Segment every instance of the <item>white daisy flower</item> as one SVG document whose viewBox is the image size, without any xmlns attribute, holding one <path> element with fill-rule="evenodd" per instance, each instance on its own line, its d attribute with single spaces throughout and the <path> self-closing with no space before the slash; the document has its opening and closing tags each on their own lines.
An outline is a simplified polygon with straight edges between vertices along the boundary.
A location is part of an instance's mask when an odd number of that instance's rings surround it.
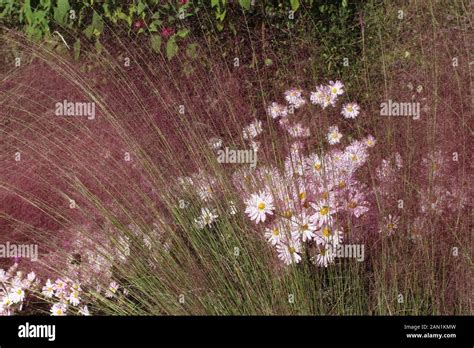
<svg viewBox="0 0 474 348">
<path fill-rule="evenodd" d="M 275 119 L 279 117 L 286 117 L 288 114 L 288 108 L 275 102 L 273 102 L 267 109 L 267 111 L 268 115 Z"/>
<path fill-rule="evenodd" d="M 304 242 L 312 240 L 315 236 L 314 232 L 317 228 L 317 226 L 311 218 L 303 211 L 299 216 L 294 216 L 291 221 L 292 229 L 292 233 L 295 238 L 301 237 L 302 241 Z"/>
<path fill-rule="evenodd" d="M 6 271 L 2 269 L 0 269 L 0 282 L 4 282 L 8 279 L 8 275 Z"/>
<path fill-rule="evenodd" d="M 56 292 L 57 296 L 65 291 L 67 287 L 67 283 L 61 279 L 59 277 L 55 282 L 53 286 L 53 287 Z"/>
<path fill-rule="evenodd" d="M 79 313 L 84 316 L 90 316 L 90 313 L 87 305 L 85 305 L 85 306 L 79 309 Z"/>
<path fill-rule="evenodd" d="M 110 298 L 114 297 L 118 289 L 119 289 L 119 285 L 114 281 L 112 281 L 109 286 L 105 293 L 105 297 Z"/>
<path fill-rule="evenodd" d="M 356 103 L 348 103 L 344 105 L 342 110 L 341 113 L 345 118 L 350 119 L 354 119 L 358 116 L 360 112 L 360 108 L 358 104 Z"/>
<path fill-rule="evenodd" d="M 27 279 L 30 283 L 32 282 L 36 279 L 36 275 L 35 272 L 31 272 L 27 275 Z"/>
<path fill-rule="evenodd" d="M 329 245 L 335 248 L 343 242 L 343 232 L 334 228 L 333 228 L 331 224 L 324 224 L 320 230 L 318 232 L 315 239 L 317 244 L 326 246 Z"/>
<path fill-rule="evenodd" d="M 376 139 L 371 135 L 367 136 L 363 141 L 363 142 L 366 146 L 371 148 L 375 146 L 376 142 Z"/>
<path fill-rule="evenodd" d="M 262 191 L 257 194 L 252 194 L 250 198 L 246 202 L 247 207 L 245 211 L 251 220 L 255 220 L 256 223 L 263 222 L 266 220 L 266 215 L 273 215 L 274 206 L 273 203 L 273 197 L 268 193 Z"/>
<path fill-rule="evenodd" d="M 284 238 L 285 232 L 286 231 L 282 229 L 282 225 L 280 224 L 273 224 L 275 225 L 269 228 L 266 228 L 265 237 L 268 241 L 271 244 L 275 246 L 276 245 L 280 243 Z"/>
<path fill-rule="evenodd" d="M 42 294 L 48 298 L 52 298 L 53 295 L 55 290 L 55 286 L 52 284 L 50 279 L 47 279 L 47 281 L 45 285 L 42 289 Z"/>
<path fill-rule="evenodd" d="M 310 100 L 313 104 L 320 105 L 324 110 L 328 105 L 334 106 L 336 101 L 337 95 L 333 95 L 331 92 L 330 88 L 327 86 L 320 85 L 316 87 L 316 91 L 315 92 L 311 92 L 310 96 Z"/>
<path fill-rule="evenodd" d="M 295 138 L 302 137 L 309 137 L 310 135 L 310 130 L 302 125 L 301 123 L 297 123 L 287 128 L 287 133 L 288 131 L 289 135 Z"/>
<path fill-rule="evenodd" d="M 356 218 L 358 218 L 364 214 L 370 209 L 367 207 L 368 203 L 365 199 L 364 195 L 360 192 L 353 190 L 351 190 L 347 199 L 346 207 L 347 211 L 352 213 Z"/>
<path fill-rule="evenodd" d="M 317 253 L 315 259 L 316 264 L 321 267 L 327 267 L 328 265 L 333 263 L 335 259 L 335 254 L 331 245 L 318 245 L 317 248 Z"/>
<path fill-rule="evenodd" d="M 0 307 L 7 308 L 13 305 L 14 303 L 14 301 L 12 299 L 10 294 L 5 294 L 0 303 Z"/>
<path fill-rule="evenodd" d="M 67 305 L 61 302 L 57 303 L 55 303 L 50 310 L 52 316 L 62 316 L 66 315 Z"/>
<path fill-rule="evenodd" d="M 283 93 L 285 94 L 285 98 L 289 104 L 293 106 L 294 108 L 298 108 L 305 104 L 306 102 L 303 97 L 302 94 L 302 90 L 297 88 L 293 88 Z"/>
<path fill-rule="evenodd" d="M 336 82 L 331 81 L 329 82 L 329 86 L 331 94 L 337 96 L 342 95 L 344 92 L 344 86 L 342 82 L 338 80 L 334 81 Z"/>
<path fill-rule="evenodd" d="M 206 226 L 210 226 L 218 217 L 218 215 L 216 214 L 214 209 L 211 210 L 211 209 L 204 207 L 205 208 L 201 208 L 201 216 L 195 220 L 198 225 L 198 227 L 202 229 Z"/>
<path fill-rule="evenodd" d="M 362 143 L 358 141 L 354 142 L 345 149 L 344 153 L 344 157 L 347 161 L 352 170 L 355 169 L 361 165 L 365 162 L 368 156 L 367 150 L 363 144 L 363 143 Z"/>
<path fill-rule="evenodd" d="M 329 144 L 333 145 L 339 143 L 341 138 L 342 138 L 342 134 L 339 131 L 338 127 L 336 126 L 331 126 L 327 135 L 327 137 Z"/>
<path fill-rule="evenodd" d="M 320 177 L 323 172 L 323 164 L 320 158 L 317 154 L 313 153 L 306 158 L 305 162 L 307 171 L 316 175 Z"/>
<path fill-rule="evenodd" d="M 322 226 L 323 224 L 327 224 L 331 222 L 332 220 L 332 216 L 335 212 L 335 208 L 330 199 L 324 199 L 314 203 L 310 203 L 311 207 L 314 209 L 314 213 L 311 217 L 313 221 L 317 222 L 318 226 Z"/>
<path fill-rule="evenodd" d="M 384 233 L 389 236 L 393 234 L 398 227 L 398 225 L 400 218 L 397 216 L 392 216 L 391 214 L 387 215 L 389 216 L 384 218 L 384 224 L 380 230 L 379 229 L 379 233 Z"/>
<path fill-rule="evenodd" d="M 68 299 L 69 303 L 74 306 L 76 306 L 80 303 L 81 297 L 80 299 L 79 292 L 77 291 L 72 291 L 69 296 Z"/>
<path fill-rule="evenodd" d="M 283 261 L 287 265 L 294 263 L 299 263 L 302 259 L 301 254 L 300 256 L 301 250 L 301 244 L 300 240 L 292 237 L 289 241 L 286 237 L 284 242 L 277 245 L 278 258 Z"/>
<path fill-rule="evenodd" d="M 11 293 L 10 294 L 10 298 L 13 302 L 14 303 L 18 303 L 23 301 L 25 296 L 25 294 L 24 290 L 20 287 L 16 287 L 14 288 L 13 288 Z"/>
</svg>

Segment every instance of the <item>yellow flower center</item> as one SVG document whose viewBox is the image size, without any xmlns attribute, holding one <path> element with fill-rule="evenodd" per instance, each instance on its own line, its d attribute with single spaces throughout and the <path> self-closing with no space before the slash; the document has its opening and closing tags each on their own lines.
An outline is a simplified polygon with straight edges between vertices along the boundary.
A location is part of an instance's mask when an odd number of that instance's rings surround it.
<svg viewBox="0 0 474 348">
<path fill-rule="evenodd" d="M 325 200 L 329 198 L 329 192 L 326 191 L 321 194 L 322 199 L 326 199 Z"/>
<path fill-rule="evenodd" d="M 264 202 L 260 202 L 257 207 L 259 210 L 264 210 L 266 206 Z"/>
<path fill-rule="evenodd" d="M 345 181 L 340 181 L 338 185 L 340 189 L 341 188 L 342 189 L 346 187 L 346 185 Z"/>
<path fill-rule="evenodd" d="M 278 228 L 274 228 L 272 232 L 273 235 L 278 236 L 279 234 L 280 233 Z"/>
<path fill-rule="evenodd" d="M 353 112 L 353 108 L 351 104 L 350 106 L 347 107 L 347 111 L 352 112 Z"/>
<path fill-rule="evenodd" d="M 330 228 L 326 226 L 327 227 L 324 227 L 323 231 L 323 235 L 327 238 L 331 236 L 332 234 Z"/>
<path fill-rule="evenodd" d="M 290 254 L 292 254 L 296 252 L 295 248 L 291 246 L 287 248 L 289 249 L 288 250 Z"/>
<path fill-rule="evenodd" d="M 309 228 L 308 224 L 303 224 L 301 227 L 301 231 L 307 231 Z"/>
<path fill-rule="evenodd" d="M 315 166 L 314 167 L 317 171 L 321 170 L 321 164 L 317 163 L 313 165 Z"/>
<path fill-rule="evenodd" d="M 320 210 L 320 214 L 323 215 L 327 215 L 329 212 L 329 207 L 327 206 L 323 206 Z"/>
<path fill-rule="evenodd" d="M 333 87 L 332 89 L 332 93 L 335 94 L 337 93 L 337 88 Z"/>
<path fill-rule="evenodd" d="M 394 224 L 392 223 L 388 223 L 387 225 L 387 229 L 391 230 L 394 229 Z"/>
<path fill-rule="evenodd" d="M 299 192 L 299 196 L 300 200 L 304 200 L 306 197 L 306 193 L 305 192 L 301 192 L 300 194 Z"/>
<path fill-rule="evenodd" d="M 283 217 L 290 218 L 294 215 L 293 214 L 291 210 L 288 210 L 282 214 L 285 216 Z"/>
</svg>

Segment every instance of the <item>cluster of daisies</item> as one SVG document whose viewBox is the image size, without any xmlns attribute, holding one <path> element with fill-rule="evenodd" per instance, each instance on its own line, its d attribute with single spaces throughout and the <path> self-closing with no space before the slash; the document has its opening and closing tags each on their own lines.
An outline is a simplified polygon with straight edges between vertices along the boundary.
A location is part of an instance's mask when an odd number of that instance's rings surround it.
<svg viewBox="0 0 474 348">
<path fill-rule="evenodd" d="M 46 303 L 51 305 L 49 312 L 53 316 L 78 315 L 89 316 L 90 314 L 88 306 L 84 300 L 90 298 L 90 293 L 86 293 L 82 288 L 81 283 L 67 278 L 57 278 L 54 282 L 49 279 L 41 287 L 41 282 L 34 272 L 30 272 L 25 276 L 23 272 L 17 271 L 18 265 L 16 263 L 6 271 L 0 268 L 0 316 L 5 316 L 14 315 L 23 310 L 29 298 L 34 296 L 37 300 L 42 299 Z M 113 280 L 104 291 L 104 296 L 111 299 L 118 296 L 120 286 Z M 100 289 L 96 289 L 95 297 L 100 294 Z M 127 290 L 123 289 L 123 294 L 127 296 Z"/>
<path fill-rule="evenodd" d="M 273 102 L 267 109 L 268 116 L 278 120 L 279 124 L 294 138 L 298 138 L 291 146 L 282 171 L 275 167 L 261 168 L 254 173 L 249 185 L 248 176 L 242 173 L 235 173 L 234 182 L 239 188 L 242 194 L 247 196 L 245 212 L 257 225 L 261 223 L 266 225 L 264 235 L 268 242 L 276 248 L 279 259 L 287 265 L 301 262 L 304 254 L 317 265 L 326 267 L 335 261 L 337 248 L 343 241 L 343 226 L 339 223 L 341 215 L 348 215 L 358 218 L 368 211 L 367 192 L 366 188 L 354 178 L 355 171 L 364 164 L 368 156 L 368 149 L 375 146 L 375 140 L 371 135 L 361 141 L 354 141 L 343 150 L 333 150 L 328 153 L 305 153 L 302 139 L 311 136 L 309 129 L 300 123 L 292 123 L 288 117 L 307 103 L 302 90 L 295 88 L 285 91 L 285 99 L 288 105 L 283 105 Z M 338 97 L 344 93 L 344 85 L 339 81 L 330 81 L 328 85 L 318 85 L 315 92 L 310 92 L 309 101 L 323 109 L 335 106 Z M 347 119 L 354 119 L 360 114 L 360 107 L 355 103 L 345 103 L 340 113 Z M 333 125 L 329 129 L 327 140 L 330 145 L 338 144 L 342 137 L 337 126 Z"/>
<path fill-rule="evenodd" d="M 291 122 L 289 116 L 295 113 L 295 110 L 300 108 L 308 103 L 304 95 L 304 90 L 297 88 L 293 88 L 286 91 L 284 95 L 287 105 L 283 105 L 273 101 L 267 108 L 267 114 L 274 119 L 278 119 L 279 125 L 293 138 L 307 138 L 311 136 L 310 130 L 300 122 Z M 340 81 L 330 81 L 328 85 L 320 85 L 316 87 L 316 91 L 309 93 L 309 103 L 319 106 L 323 109 L 336 106 L 337 99 L 344 93 L 344 84 Z M 356 103 L 350 102 L 343 105 L 341 113 L 345 119 L 354 119 L 360 114 L 360 106 Z M 334 145 L 340 142 L 342 136 L 337 125 L 333 125 L 328 129 L 327 138 L 329 144 Z"/>
<path fill-rule="evenodd" d="M 82 297 L 82 289 L 80 283 L 69 279 L 64 280 L 59 278 L 52 282 L 48 278 L 41 292 L 46 299 L 50 299 L 54 302 L 50 310 L 52 316 L 61 316 L 65 315 L 71 306 L 76 309 L 76 313 L 87 316 L 90 315 L 89 310 L 87 305 L 81 305 Z"/>
<path fill-rule="evenodd" d="M 328 153 L 306 153 L 304 139 L 311 136 L 310 128 L 299 122 L 293 122 L 291 116 L 298 109 L 310 103 L 317 105 L 324 109 L 329 106 L 334 107 L 338 99 L 344 92 L 344 85 L 339 81 L 330 81 L 328 85 L 319 85 L 314 92 L 309 93 L 309 103 L 302 89 L 294 88 L 286 91 L 284 95 L 287 105 L 283 105 L 273 102 L 267 109 L 268 115 L 279 122 L 280 126 L 294 139 L 282 168 L 270 165 L 262 166 L 257 169 L 241 167 L 232 174 L 232 183 L 245 205 L 245 212 L 251 220 L 259 226 L 263 226 L 261 233 L 276 250 L 279 259 L 287 265 L 300 262 L 306 254 L 314 263 L 325 267 L 335 261 L 337 248 L 343 241 L 343 228 L 340 217 L 344 215 L 357 218 L 368 212 L 367 189 L 355 179 L 355 171 L 364 164 L 368 156 L 368 149 L 376 145 L 375 137 L 369 136 L 360 141 L 354 141 L 343 149 L 332 148 Z M 201 171 L 191 176 L 179 178 L 180 187 L 186 192 L 195 191 L 203 204 L 199 214 L 194 221 L 199 229 L 211 227 L 219 217 L 216 209 L 211 206 L 212 202 L 216 197 L 215 186 L 217 179 Z M 257 119 L 243 129 L 243 139 L 249 141 L 250 145 L 258 148 L 259 144 L 256 139 L 263 131 L 262 122 Z M 361 108 L 355 103 L 348 103 L 343 105 L 341 113 L 345 118 L 352 119 L 358 116 Z M 329 145 L 335 145 L 340 143 L 342 136 L 337 126 L 330 127 L 327 137 Z M 208 143 L 212 150 L 222 147 L 222 140 L 213 137 Z M 237 211 L 235 202 L 230 202 L 228 213 L 234 215 Z"/>
<path fill-rule="evenodd" d="M 311 153 L 306 155 L 300 146 L 292 146 L 283 170 L 273 167 L 263 167 L 256 170 L 249 181 L 245 179 L 241 171 L 234 174 L 234 183 L 242 194 L 247 196 L 245 212 L 254 223 L 264 225 L 264 236 L 276 249 L 279 259 L 288 265 L 301 262 L 304 253 L 317 265 L 326 267 L 335 261 L 338 246 L 343 242 L 343 225 L 338 221 L 345 221 L 342 216 L 358 218 L 369 210 L 369 205 L 366 199 L 367 189 L 355 179 L 354 175 L 357 169 L 365 163 L 368 155 L 368 147 L 366 139 L 362 141 L 355 141 L 343 150 L 334 150 L 326 154 Z"/>
<path fill-rule="evenodd" d="M 49 279 L 47 280 L 45 285 L 42 289 L 42 295 L 49 301 L 54 300 L 50 311 L 52 316 L 62 316 L 70 314 L 89 316 L 90 313 L 87 305 L 81 304 L 83 301 L 83 297 L 90 297 L 81 289 L 81 283 L 72 280 L 68 278 L 64 280 L 59 277 L 54 283 Z M 105 290 L 104 296 L 110 299 L 118 296 L 120 287 L 118 283 L 114 281 L 112 281 Z M 94 296 L 98 296 L 101 290 L 99 286 Z M 127 290 L 123 289 L 124 296 L 128 294 Z"/>
<path fill-rule="evenodd" d="M 89 315 L 88 300 L 100 296 L 112 299 L 120 294 L 127 295 L 127 289 L 120 287 L 117 282 L 113 280 L 113 266 L 118 263 L 126 263 L 129 259 L 132 241 L 126 235 L 109 225 L 104 226 L 104 235 L 90 233 L 95 227 L 91 224 L 75 228 L 76 234 L 68 257 L 64 258 L 63 253 L 50 253 L 43 258 L 44 264 L 61 264 L 62 276 L 54 280 L 48 279 L 44 282 L 40 281 L 33 271 L 25 276 L 23 272 L 17 271 L 19 264 L 15 264 L 7 271 L 0 269 L 0 315 L 13 315 L 23 310 L 27 299 L 32 296 L 37 300 L 50 305 L 49 313 L 54 316 L 71 315 Z M 154 222 L 152 230 L 146 233 L 135 224 L 127 226 L 130 231 L 130 235 L 136 237 L 133 242 L 142 242 L 144 248 L 161 247 L 166 250 L 170 245 L 161 232 L 160 223 Z M 79 229 L 83 231 L 89 233 L 79 233 Z M 93 236 L 97 239 L 92 239 L 87 236 Z"/>
<path fill-rule="evenodd" d="M 34 291 L 39 286 L 39 281 L 33 271 L 25 276 L 23 272 L 18 271 L 18 264 L 15 264 L 6 271 L 0 268 L 0 315 L 12 315 L 22 310 L 27 294 Z"/>
</svg>

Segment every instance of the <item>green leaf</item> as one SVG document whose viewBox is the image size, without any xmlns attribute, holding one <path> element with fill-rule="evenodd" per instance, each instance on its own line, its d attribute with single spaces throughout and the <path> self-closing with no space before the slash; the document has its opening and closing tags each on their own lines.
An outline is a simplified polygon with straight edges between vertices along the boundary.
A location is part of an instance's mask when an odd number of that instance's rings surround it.
<svg viewBox="0 0 474 348">
<path fill-rule="evenodd" d="M 102 33 L 104 24 L 102 18 L 95 12 L 94 12 L 92 20 L 92 22 L 89 26 L 88 25 L 84 31 L 84 32 L 87 38 L 90 39 L 93 35 L 98 36 Z"/>
<path fill-rule="evenodd" d="M 54 16 L 53 14 L 54 19 L 58 24 L 62 26 L 66 25 L 67 22 L 68 12 L 70 9 L 69 1 L 67 0 L 57 0 L 57 5 L 54 9 Z"/>
<path fill-rule="evenodd" d="M 251 2 L 250 0 L 239 0 L 239 2 L 240 6 L 246 10 L 250 10 Z"/>
<path fill-rule="evenodd" d="M 177 33 L 178 36 L 182 38 L 186 37 L 190 31 L 189 29 L 180 29 Z"/>
<path fill-rule="evenodd" d="M 294 12 L 296 12 L 298 9 L 300 5 L 300 4 L 299 0 L 290 0 L 291 7 Z"/>
<path fill-rule="evenodd" d="M 30 0 L 26 0 L 23 6 L 23 10 L 22 13 L 24 13 L 27 21 L 30 26 L 33 22 L 34 16 L 31 7 Z"/>
<path fill-rule="evenodd" d="M 187 45 L 186 53 L 188 57 L 193 59 L 197 58 L 197 52 L 199 45 L 195 43 L 194 43 Z"/>
<path fill-rule="evenodd" d="M 175 36 L 171 36 L 173 37 L 170 37 L 167 43 L 166 49 L 166 53 L 168 60 L 171 60 L 177 53 L 178 49 L 178 45 L 177 45 Z"/>
<path fill-rule="evenodd" d="M 162 40 L 160 35 L 152 35 L 150 40 L 152 49 L 157 53 L 159 53 L 160 52 Z"/>
<path fill-rule="evenodd" d="M 103 30 L 104 24 L 102 19 L 100 15 L 96 12 L 94 12 L 92 20 L 92 25 L 97 31 L 101 33 Z"/>
</svg>

